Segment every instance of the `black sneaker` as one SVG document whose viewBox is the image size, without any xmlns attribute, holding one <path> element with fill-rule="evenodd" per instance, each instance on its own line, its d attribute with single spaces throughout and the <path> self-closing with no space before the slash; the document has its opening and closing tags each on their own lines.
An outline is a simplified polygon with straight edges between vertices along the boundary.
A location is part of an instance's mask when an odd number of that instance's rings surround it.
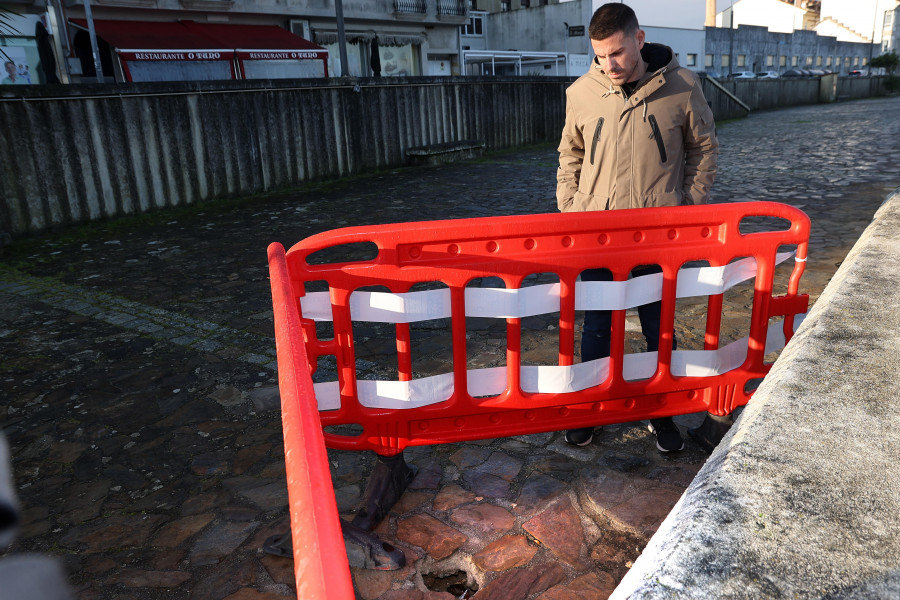
<svg viewBox="0 0 900 600">
<path fill-rule="evenodd" d="M 568 444 L 581 447 L 589 445 L 592 441 L 594 428 L 580 428 L 582 429 L 568 430 L 565 435 L 565 440 Z"/>
<path fill-rule="evenodd" d="M 676 452 L 684 449 L 684 442 L 678 429 L 670 416 L 663 418 L 650 420 L 649 430 L 656 435 L 656 445 L 658 450 L 662 453 Z"/>
</svg>

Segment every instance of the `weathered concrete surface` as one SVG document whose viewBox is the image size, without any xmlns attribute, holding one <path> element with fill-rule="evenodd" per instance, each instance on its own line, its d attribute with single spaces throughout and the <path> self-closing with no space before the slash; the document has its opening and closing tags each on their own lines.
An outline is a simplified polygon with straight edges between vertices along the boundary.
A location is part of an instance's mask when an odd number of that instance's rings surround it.
<svg viewBox="0 0 900 600">
<path fill-rule="evenodd" d="M 900 598 L 900 435 L 900 377 L 897 367 L 900 350 L 900 245 L 900 188 L 889 196 L 848 256 L 732 430 L 705 465 L 617 589 L 611 598 Z"/>
</svg>

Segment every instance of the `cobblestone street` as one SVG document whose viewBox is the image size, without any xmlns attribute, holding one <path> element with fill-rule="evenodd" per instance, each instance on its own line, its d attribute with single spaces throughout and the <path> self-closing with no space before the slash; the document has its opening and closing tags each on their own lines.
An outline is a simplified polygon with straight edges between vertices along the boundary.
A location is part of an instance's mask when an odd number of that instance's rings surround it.
<svg viewBox="0 0 900 600">
<path fill-rule="evenodd" d="M 0 420 L 10 444 L 25 523 L 11 551 L 46 552 L 62 557 L 78 599 L 272 599 L 293 595 L 293 560 L 263 554 L 262 541 L 289 528 L 266 247 L 273 241 L 289 246 L 312 234 L 341 226 L 555 211 L 556 144 L 488 154 L 481 159 L 435 167 L 408 168 L 90 226 L 17 242 L 0 259 Z M 613 589 L 707 458 L 685 433 L 686 449 L 672 458 L 661 456 L 644 424 L 606 426 L 585 449 L 567 446 L 558 433 L 409 449 L 406 460 L 419 466 L 419 474 L 377 533 L 406 553 L 409 566 L 394 572 L 352 570 L 359 597 L 368 600 L 450 599 L 470 588 L 478 600 L 605 598 Z M 804 209 L 813 221 L 809 260 L 800 288 L 815 301 L 886 195 L 900 184 L 900 97 L 770 111 L 719 125 L 721 152 L 713 202 L 780 201 Z M 343 517 L 351 519 L 374 459 L 370 455 L 330 450 L 337 501 Z M 528 360 L 547 365 L 555 355 L 552 319 L 533 319 L 523 340 Z M 449 350 L 426 332 L 417 341 L 422 371 L 448 372 Z M 752 283 L 726 297 L 729 315 L 723 337 L 740 337 L 735 328 L 748 319 Z M 473 343 L 469 361 L 483 367 L 503 344 L 503 329 L 482 328 Z M 680 344 L 701 343 L 687 302 L 676 325 Z M 373 342 L 363 367 L 376 371 L 385 349 Z M 637 317 L 629 315 L 631 351 L 640 351 Z M 702 414 L 675 418 L 682 429 L 698 423 Z"/>
</svg>

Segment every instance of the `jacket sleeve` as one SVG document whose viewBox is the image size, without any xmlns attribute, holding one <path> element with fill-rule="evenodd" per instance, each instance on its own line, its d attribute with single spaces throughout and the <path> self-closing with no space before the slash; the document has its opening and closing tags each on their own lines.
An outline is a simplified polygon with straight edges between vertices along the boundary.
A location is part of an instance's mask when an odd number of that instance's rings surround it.
<svg viewBox="0 0 900 600">
<path fill-rule="evenodd" d="M 710 189 L 715 179 L 717 166 L 718 144 L 714 117 L 700 86 L 699 80 L 695 80 L 691 94 L 684 134 L 685 162 L 683 188 L 683 204 L 704 204 L 708 202 Z"/>
<path fill-rule="evenodd" d="M 563 212 L 568 211 L 573 203 L 575 194 L 578 188 L 582 165 L 584 157 L 584 140 L 582 132 L 578 127 L 574 115 L 574 111 L 572 107 L 572 100 L 567 91 L 566 117 L 560 143 L 558 148 L 559 154 L 559 167 L 557 173 L 557 188 L 556 195 L 558 209 Z"/>
</svg>

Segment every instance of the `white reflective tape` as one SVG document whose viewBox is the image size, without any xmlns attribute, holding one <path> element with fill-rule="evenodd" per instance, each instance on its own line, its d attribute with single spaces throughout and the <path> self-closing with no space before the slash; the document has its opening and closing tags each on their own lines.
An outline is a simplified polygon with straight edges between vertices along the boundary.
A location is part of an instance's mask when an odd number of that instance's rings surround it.
<svg viewBox="0 0 900 600">
<path fill-rule="evenodd" d="M 300 298 L 301 313 L 303 318 L 311 319 L 317 321 L 332 321 L 331 301 L 330 300 L 329 292 L 311 292 Z"/>
<path fill-rule="evenodd" d="M 473 317 L 508 318 L 520 318 L 559 311 L 559 305 L 560 283 L 553 283 L 514 289 L 500 288 L 465 288 L 466 316 Z"/>
<path fill-rule="evenodd" d="M 361 380 L 356 382 L 361 405 L 369 408 L 390 409 L 408 409 L 437 404 L 450 398 L 453 392 L 453 374 L 448 373 L 404 382 Z M 601 384 L 607 379 L 609 372 L 609 357 L 568 366 L 521 366 L 521 385 L 524 393 L 561 394 L 578 392 Z M 739 368 L 746 359 L 749 337 L 745 337 L 716 350 L 679 350 L 672 353 L 670 372 L 677 377 L 714 377 Z M 505 366 L 467 371 L 468 392 L 472 397 L 495 396 L 501 394 L 507 386 Z M 649 352 L 624 355 L 623 378 L 628 381 L 651 378 L 658 367 L 658 352 Z M 334 410 L 340 407 L 339 387 L 337 382 L 314 383 L 319 410 Z M 767 330 L 765 354 L 784 347 L 783 320 L 770 324 Z M 793 325 L 795 332 L 806 314 L 796 316 Z"/>
<path fill-rule="evenodd" d="M 329 382 L 313 383 L 314 393 L 317 401 L 318 411 L 336 410 L 340 408 L 340 390 L 338 381 L 327 381 Z"/>
<path fill-rule="evenodd" d="M 449 288 L 403 293 L 355 291 L 350 296 L 351 317 L 355 321 L 393 323 L 410 323 L 451 317 L 451 297 Z M 560 283 L 553 283 L 514 289 L 500 288 L 465 288 L 466 316 L 494 318 L 521 318 L 559 311 Z M 575 310 L 625 310 L 662 300 L 663 273 L 656 273 L 621 281 L 578 281 L 575 290 Z M 745 258 L 725 266 L 689 268 L 680 269 L 677 276 L 676 297 L 681 298 L 721 294 L 736 285 L 757 276 L 757 266 L 754 258 Z M 312 292 L 300 298 L 303 317 L 319 321 L 330 321 L 332 317 L 329 292 Z M 779 253 L 775 259 L 778 265 L 794 253 Z"/>
</svg>

